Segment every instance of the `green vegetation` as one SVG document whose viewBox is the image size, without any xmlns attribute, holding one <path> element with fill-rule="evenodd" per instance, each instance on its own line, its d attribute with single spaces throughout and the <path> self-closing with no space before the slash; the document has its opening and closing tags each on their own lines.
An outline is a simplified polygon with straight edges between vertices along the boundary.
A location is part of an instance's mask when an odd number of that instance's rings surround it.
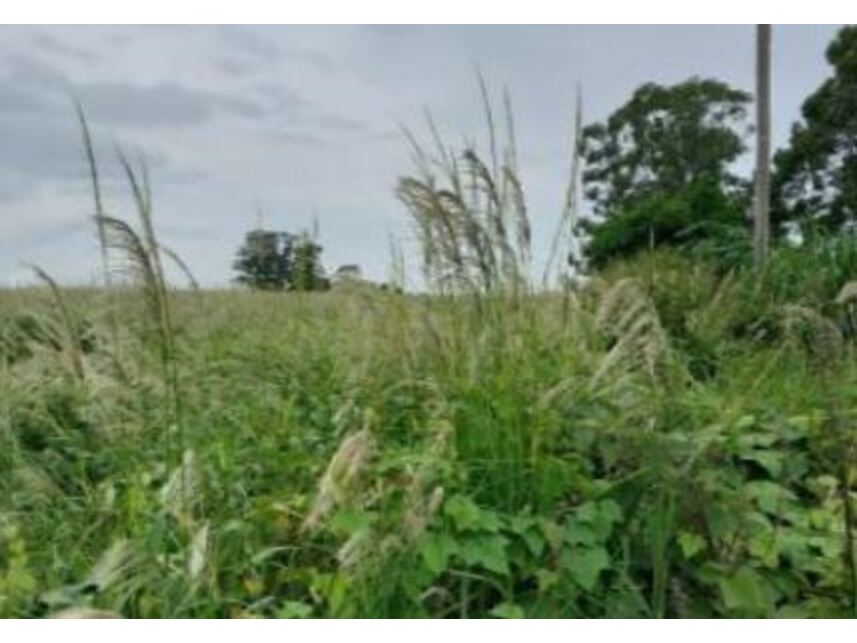
<svg viewBox="0 0 857 643">
<path fill-rule="evenodd" d="M 775 213 L 779 215 L 779 223 L 796 222 L 805 234 L 812 234 L 818 227 L 822 230 L 836 230 L 846 226 L 853 226 L 857 211 L 857 100 L 857 26 L 843 28 L 827 49 L 827 60 L 834 72 L 802 105 L 803 123 L 794 124 L 789 146 L 776 156 Z"/>
<path fill-rule="evenodd" d="M 321 261 L 322 247 L 306 232 L 299 235 L 256 228 L 247 233 L 233 263 L 233 268 L 237 274 L 236 283 L 258 290 L 281 291 L 285 289 L 307 291 L 328 289 L 329 285 Z"/>
<path fill-rule="evenodd" d="M 260 290 L 284 290 L 291 275 L 294 238 L 290 233 L 270 231 L 258 228 L 248 232 L 242 245 L 237 253 L 233 268 L 237 274 L 235 281 L 250 288 Z"/>
<path fill-rule="evenodd" d="M 2 294 L 0 569 L 0 609 L 5 616 L 37 616 L 68 606 L 91 606 L 131 616 L 843 616 L 853 615 L 854 586 L 849 533 L 857 374 L 853 343 L 852 285 L 836 303 L 809 281 L 795 284 L 791 276 L 814 269 L 831 293 L 844 281 L 820 251 L 814 262 L 785 250 L 774 255 L 763 287 L 749 271 L 721 278 L 704 263 L 661 252 L 614 266 L 579 292 L 489 299 L 405 296 L 382 292 L 295 294 L 216 292 L 171 294 L 180 416 L 175 416 L 169 377 L 164 378 L 159 345 L 135 292 L 123 291 L 114 310 L 103 291 L 65 292 L 72 327 L 48 290 L 15 291 Z M 119 329 L 115 345 L 107 324 L 115 313 Z"/>
<path fill-rule="evenodd" d="M 403 294 L 400 281 L 388 289 L 355 287 L 315 293 L 319 248 L 310 238 L 248 237 L 245 271 L 251 291 L 176 290 L 167 285 L 162 260 L 173 260 L 195 286 L 190 270 L 157 239 L 146 172 L 120 158 L 135 200 L 137 224 L 103 214 L 95 159 L 89 155 L 106 289 L 63 289 L 39 267 L 34 273 L 47 287 L 0 292 L 0 616 L 41 616 L 69 609 L 143 617 L 857 617 L 854 488 L 857 394 L 857 241 L 848 227 L 816 232 L 792 243 L 780 238 L 762 272 L 751 269 L 746 231 L 736 223 L 742 191 L 727 167 L 743 147 L 730 122 L 742 116 L 746 97 L 716 82 L 691 81 L 674 88 L 645 87 L 606 125 L 589 129 L 588 178 L 608 187 L 591 195 L 604 215 L 589 239 L 590 261 L 600 270 L 585 279 L 561 270 L 559 288 L 533 286 L 530 223 L 519 173 L 508 96 L 502 137 L 483 82 L 489 151 L 449 149 L 430 120 L 431 147 L 409 134 L 417 167 L 396 186 L 418 233 L 428 294 Z M 256 245 L 273 265 L 253 272 Z M 630 126 L 642 156 L 622 149 Z M 570 229 L 577 223 L 569 206 L 559 220 Z"/>
<path fill-rule="evenodd" d="M 586 256 L 591 266 L 599 268 L 615 257 L 624 256 L 651 246 L 684 243 L 699 238 L 716 236 L 724 227 L 741 226 L 749 200 L 745 182 L 730 172 L 728 167 L 745 151 L 746 109 L 750 96 L 719 81 L 692 79 L 668 88 L 650 83 L 638 88 L 629 101 L 613 113 L 606 122 L 591 125 L 584 129 L 581 143 L 586 165 L 583 177 L 586 195 L 592 201 L 595 218 L 582 221 L 584 230 L 592 238 L 586 248 Z"/>
</svg>

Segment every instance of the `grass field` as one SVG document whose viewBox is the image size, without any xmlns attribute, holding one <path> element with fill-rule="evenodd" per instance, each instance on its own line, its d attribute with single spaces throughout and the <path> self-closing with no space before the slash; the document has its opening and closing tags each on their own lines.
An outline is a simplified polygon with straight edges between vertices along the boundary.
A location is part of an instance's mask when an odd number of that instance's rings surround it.
<svg viewBox="0 0 857 643">
<path fill-rule="evenodd" d="M 491 127 L 488 162 L 470 149 L 455 155 L 437 138 L 435 153 L 414 142 L 415 171 L 396 187 L 421 245 L 426 295 L 355 283 L 327 292 L 174 289 L 165 279 L 167 260 L 189 277 L 190 269 L 156 239 L 147 174 L 119 156 L 139 215 L 136 224 L 106 215 L 85 120 L 80 112 L 93 189 L 104 288 L 68 289 L 34 266 L 41 288 L 0 291 L 0 616 L 99 615 L 142 617 L 834 617 L 857 615 L 853 482 L 857 377 L 855 357 L 857 246 L 851 233 L 809 238 L 799 248 L 780 241 L 762 272 L 747 268 L 747 234 L 741 227 L 724 249 L 714 242 L 669 251 L 648 249 L 582 280 L 559 259 L 575 250 L 576 192 L 570 187 L 541 285 L 534 284 L 531 223 L 517 172 L 511 113 L 507 100 L 508 148 L 498 147 Z M 394 270 L 402 284 L 402 257 L 394 251 Z M 494 122 L 483 84 L 487 122 Z"/>
<path fill-rule="evenodd" d="M 553 294 L 414 296 L 363 288 L 322 293 L 173 292 L 164 299 L 170 314 L 167 345 L 145 290 L 21 290 L 0 292 L 0 615 L 44 616 L 67 608 L 107 610 L 128 617 L 517 617 L 852 616 L 856 589 L 851 532 L 853 417 L 857 399 L 849 304 L 833 302 L 843 279 L 806 288 L 788 278 L 788 256 L 775 256 L 763 287 L 749 274 L 718 275 L 704 263 L 656 253 L 616 266 L 584 286 Z"/>
</svg>

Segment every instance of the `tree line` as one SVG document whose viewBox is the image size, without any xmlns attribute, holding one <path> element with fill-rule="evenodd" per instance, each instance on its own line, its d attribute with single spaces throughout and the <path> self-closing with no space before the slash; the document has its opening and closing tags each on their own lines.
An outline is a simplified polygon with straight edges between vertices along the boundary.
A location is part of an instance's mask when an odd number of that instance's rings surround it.
<svg viewBox="0 0 857 643">
<path fill-rule="evenodd" d="M 735 162 L 747 151 L 746 142 L 753 130 L 747 118 L 752 95 L 715 79 L 693 78 L 671 86 L 648 83 L 638 88 L 628 101 L 604 120 L 584 128 L 580 152 L 585 164 L 583 176 L 584 193 L 591 206 L 591 215 L 580 219 L 578 233 L 585 238 L 583 258 L 589 266 L 600 268 L 611 260 L 647 248 L 664 245 L 714 248 L 735 253 L 738 246 L 750 248 L 749 226 L 753 189 L 753 178 L 735 174 Z M 770 192 L 771 213 L 770 232 L 772 240 L 799 239 L 852 230 L 857 220 L 857 26 L 841 29 L 825 53 L 833 74 L 802 103 L 802 120 L 793 125 L 788 144 L 774 154 Z"/>
</svg>

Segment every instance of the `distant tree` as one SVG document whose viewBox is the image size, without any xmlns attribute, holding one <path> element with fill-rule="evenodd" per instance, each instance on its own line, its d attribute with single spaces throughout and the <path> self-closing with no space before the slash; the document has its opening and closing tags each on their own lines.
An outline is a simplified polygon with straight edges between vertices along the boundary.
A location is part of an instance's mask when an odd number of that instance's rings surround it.
<svg viewBox="0 0 857 643">
<path fill-rule="evenodd" d="M 851 26 L 841 29 L 826 51 L 826 59 L 833 68 L 833 73 L 802 105 L 803 122 L 795 124 L 792 129 L 789 146 L 775 155 L 775 171 L 773 187 L 773 219 L 777 223 L 795 222 L 808 234 L 818 227 L 829 230 L 837 230 L 847 225 L 854 226 L 857 221 L 857 27 Z"/>
<path fill-rule="evenodd" d="M 330 285 L 321 262 L 322 246 L 317 243 L 315 239 L 305 232 L 294 240 L 292 269 L 289 278 L 289 285 L 292 290 L 309 291 L 329 289 Z"/>
<path fill-rule="evenodd" d="M 277 232 L 258 228 L 248 232 L 233 264 L 233 268 L 238 274 L 235 281 L 251 288 L 262 290 L 283 290 L 290 282 L 292 277 L 293 257 L 296 240 L 295 236 L 286 232 Z"/>
<path fill-rule="evenodd" d="M 679 84 L 667 87 L 652 83 L 640 86 L 628 101 L 603 122 L 585 127 L 583 133 L 583 155 L 586 166 L 583 176 L 584 194 L 592 205 L 594 217 L 580 224 L 589 239 L 585 254 L 590 264 L 601 265 L 613 256 L 627 254 L 648 246 L 681 242 L 706 233 L 706 224 L 744 224 L 747 196 L 746 183 L 730 173 L 729 166 L 745 149 L 744 139 L 748 131 L 745 122 L 749 95 L 718 81 L 693 78 Z"/>
</svg>

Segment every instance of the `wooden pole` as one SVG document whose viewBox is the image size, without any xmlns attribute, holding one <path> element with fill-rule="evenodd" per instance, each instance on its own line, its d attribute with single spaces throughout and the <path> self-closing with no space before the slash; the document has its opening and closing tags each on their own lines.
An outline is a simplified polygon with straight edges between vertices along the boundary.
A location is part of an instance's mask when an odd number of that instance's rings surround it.
<svg viewBox="0 0 857 643">
<path fill-rule="evenodd" d="M 757 49 L 756 56 L 756 123 L 757 127 L 754 211 L 754 256 L 756 268 L 763 269 L 767 258 L 770 232 L 769 210 L 770 190 L 770 138 L 771 116 L 770 110 L 771 78 L 770 64 L 771 58 L 771 25 L 757 25 L 756 42 Z"/>
</svg>

